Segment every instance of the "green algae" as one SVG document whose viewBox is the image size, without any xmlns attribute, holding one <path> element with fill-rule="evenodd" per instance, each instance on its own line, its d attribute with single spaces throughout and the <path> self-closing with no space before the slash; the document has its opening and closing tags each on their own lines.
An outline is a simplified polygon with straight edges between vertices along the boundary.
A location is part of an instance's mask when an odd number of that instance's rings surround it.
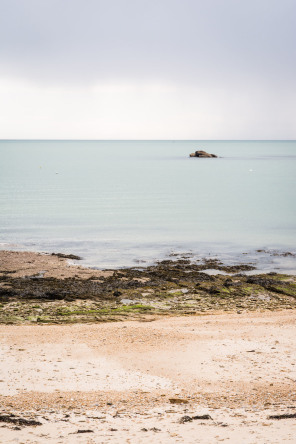
<svg viewBox="0 0 296 444">
<path fill-rule="evenodd" d="M 118 321 L 125 319 L 143 319 L 148 316 L 157 316 L 196 315 L 220 311 L 252 311 L 292 309 L 296 308 L 296 276 L 272 273 L 248 276 L 243 274 L 229 275 L 222 274 L 212 275 L 205 274 L 203 267 L 186 261 L 168 261 L 151 267 L 136 269 L 124 269 L 116 272 L 111 276 L 99 280 L 74 278 L 62 280 L 52 278 L 46 279 L 15 278 L 11 273 L 0 276 L 0 284 L 3 280 L 0 295 L 0 323 L 30 323 L 61 323 Z M 234 271 L 240 271 L 237 265 Z M 123 303 L 129 299 L 129 304 Z"/>
</svg>

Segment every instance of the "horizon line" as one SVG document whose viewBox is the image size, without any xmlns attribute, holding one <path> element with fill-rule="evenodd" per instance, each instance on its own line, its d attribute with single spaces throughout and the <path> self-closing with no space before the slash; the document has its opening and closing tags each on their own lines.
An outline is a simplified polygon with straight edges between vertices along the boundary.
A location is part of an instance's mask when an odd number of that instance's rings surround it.
<svg viewBox="0 0 296 444">
<path fill-rule="evenodd" d="M 290 142 L 296 141 L 296 139 L 236 139 L 178 139 L 97 139 L 63 138 L 31 138 L 33 139 L 27 138 L 0 138 L 0 142 L 11 141 L 70 141 L 74 142 L 77 141 L 81 141 L 104 142 L 117 142 L 115 141 L 122 142 L 126 141 L 131 142 L 147 142 L 151 141 L 151 142 L 155 141 L 174 142 L 202 142 L 215 141 L 236 142 L 248 142 L 255 141 L 253 142 L 259 141 L 257 142 L 264 141 L 283 141 L 287 142 L 292 141 Z"/>
</svg>

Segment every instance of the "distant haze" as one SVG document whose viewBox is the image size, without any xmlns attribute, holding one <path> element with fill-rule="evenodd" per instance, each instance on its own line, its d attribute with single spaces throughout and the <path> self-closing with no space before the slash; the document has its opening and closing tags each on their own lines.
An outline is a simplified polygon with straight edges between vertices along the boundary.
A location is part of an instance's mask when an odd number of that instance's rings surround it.
<svg viewBox="0 0 296 444">
<path fill-rule="evenodd" d="M 0 138 L 141 139 L 296 139 L 296 25 L 296 0 L 36 0 L 0 0 Z"/>
</svg>

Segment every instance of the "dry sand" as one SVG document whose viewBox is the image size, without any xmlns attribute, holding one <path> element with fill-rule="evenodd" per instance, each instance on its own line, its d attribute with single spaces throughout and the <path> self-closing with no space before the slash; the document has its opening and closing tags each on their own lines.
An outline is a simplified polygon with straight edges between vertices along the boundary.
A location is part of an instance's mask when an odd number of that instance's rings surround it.
<svg viewBox="0 0 296 444">
<path fill-rule="evenodd" d="M 296 414 L 296 372 L 295 351 L 296 347 L 295 310 L 263 313 L 224 314 L 160 319 L 153 322 L 132 322 L 86 325 L 0 326 L 0 356 L 1 366 L 0 383 L 1 415 L 14 413 L 15 424 L 0 422 L 0 442 L 39 443 L 154 443 L 212 443 L 224 441 L 234 443 L 271 443 L 296 442 L 296 419 L 267 419 L 271 414 Z M 38 420 L 43 425 L 27 426 L 17 424 L 17 417 Z M 212 419 L 192 419 L 193 416 L 208 414 Z M 192 420 L 179 422 L 185 416 Z"/>
</svg>

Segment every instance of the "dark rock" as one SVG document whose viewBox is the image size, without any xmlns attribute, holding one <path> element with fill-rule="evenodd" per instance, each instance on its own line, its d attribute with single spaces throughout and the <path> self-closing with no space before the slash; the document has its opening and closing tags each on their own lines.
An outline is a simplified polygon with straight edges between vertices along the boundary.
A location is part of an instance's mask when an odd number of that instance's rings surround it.
<svg viewBox="0 0 296 444">
<path fill-rule="evenodd" d="M 206 414 L 204 415 L 196 415 L 192 417 L 187 415 L 182 417 L 179 421 L 180 424 L 183 424 L 187 422 L 192 422 L 194 420 L 209 420 L 213 418 L 210 415 Z"/>
<path fill-rule="evenodd" d="M 217 155 L 208 153 L 202 150 L 199 150 L 195 151 L 196 152 L 190 154 L 190 157 L 194 157 L 207 158 L 217 158 Z"/>
<path fill-rule="evenodd" d="M 193 421 L 192 417 L 185 415 L 187 416 L 183 416 L 179 421 L 180 424 L 183 424 L 187 422 L 191 422 Z"/>
<path fill-rule="evenodd" d="M 196 415 L 191 418 L 194 420 L 209 420 L 213 418 L 210 415 L 206 414 L 204 415 Z"/>
</svg>

